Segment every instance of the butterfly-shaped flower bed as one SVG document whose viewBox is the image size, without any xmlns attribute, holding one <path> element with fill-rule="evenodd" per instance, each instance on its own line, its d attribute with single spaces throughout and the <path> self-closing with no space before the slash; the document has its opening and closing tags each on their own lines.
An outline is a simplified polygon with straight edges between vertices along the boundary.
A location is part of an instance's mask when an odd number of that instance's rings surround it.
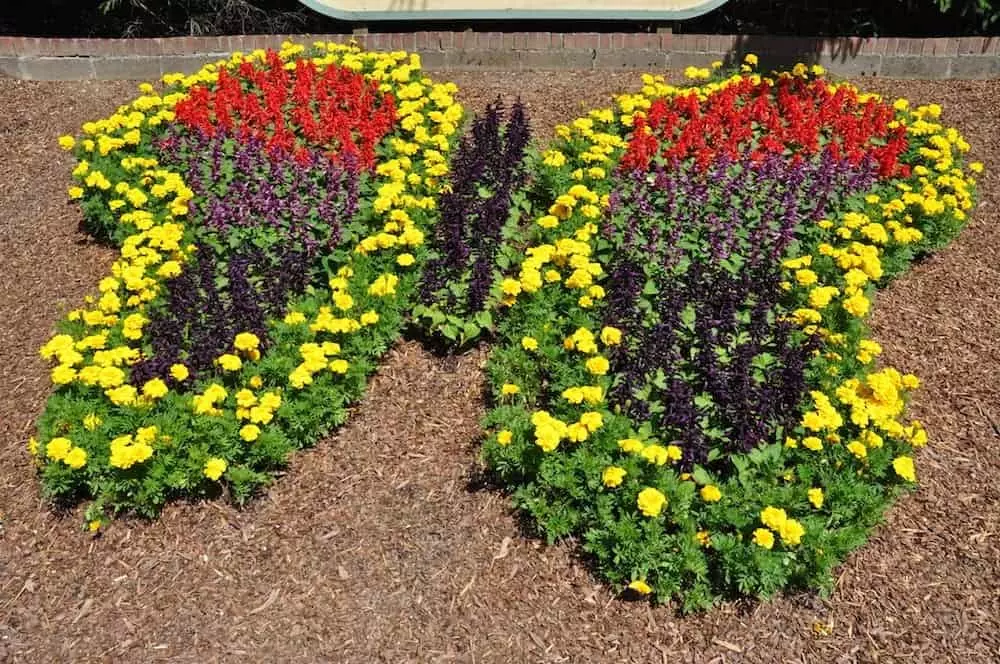
<svg viewBox="0 0 1000 664">
<path fill-rule="evenodd" d="M 154 516 L 168 499 L 209 495 L 223 487 L 239 502 L 251 497 L 299 449 L 342 422 L 382 355 L 409 325 L 458 348 L 483 337 L 494 342 L 486 374 L 493 392 L 482 459 L 545 538 L 577 537 L 601 574 L 615 586 L 694 609 L 737 594 L 767 596 L 787 586 L 830 588 L 833 567 L 862 542 L 896 495 L 916 481 L 912 452 L 928 440 L 922 425 L 904 418 L 904 405 L 918 378 L 876 363 L 881 350 L 865 324 L 875 289 L 957 234 L 972 206 L 975 164 L 962 165 L 968 144 L 938 121 L 941 108 L 887 102 L 802 67 L 765 78 L 749 67 L 697 87 L 674 87 L 645 75 L 642 90 L 557 130 L 557 140 L 546 151 L 533 150 L 524 108 L 492 105 L 458 138 L 465 119 L 453 87 L 422 78 L 417 57 L 317 43 L 310 52 L 289 43 L 278 53 L 237 54 L 192 76 L 172 75 L 111 117 L 61 140 L 79 159 L 70 196 L 81 200 L 89 231 L 120 246 L 122 254 L 84 307 L 71 312 L 44 349 L 56 386 L 31 444 L 48 496 L 65 503 L 86 496 L 91 529 L 122 511 Z"/>
</svg>

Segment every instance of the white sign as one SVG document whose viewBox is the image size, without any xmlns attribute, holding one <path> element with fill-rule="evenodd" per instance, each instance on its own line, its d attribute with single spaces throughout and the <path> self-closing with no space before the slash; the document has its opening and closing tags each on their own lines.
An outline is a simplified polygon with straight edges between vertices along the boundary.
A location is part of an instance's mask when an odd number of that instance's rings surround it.
<svg viewBox="0 0 1000 664">
<path fill-rule="evenodd" d="M 680 20 L 699 16 L 723 5 L 727 0 L 475 0 L 351 0 L 299 0 L 305 5 L 316 11 L 341 20 L 353 21 L 406 20 L 470 20 L 493 19 L 633 20 L 660 21 Z"/>
</svg>

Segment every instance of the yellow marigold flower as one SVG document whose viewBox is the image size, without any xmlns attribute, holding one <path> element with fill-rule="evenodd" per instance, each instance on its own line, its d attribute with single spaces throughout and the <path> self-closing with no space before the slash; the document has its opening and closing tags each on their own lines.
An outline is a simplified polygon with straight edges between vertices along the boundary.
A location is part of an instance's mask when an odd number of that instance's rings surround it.
<svg viewBox="0 0 1000 664">
<path fill-rule="evenodd" d="M 100 530 L 101 525 L 101 521 L 97 519 L 88 522 L 88 531 L 91 533 L 95 533 Z"/>
<path fill-rule="evenodd" d="M 75 470 L 79 469 L 85 466 L 87 461 L 87 454 L 85 450 L 79 447 L 72 447 L 63 458 L 63 462 L 71 468 Z"/>
<path fill-rule="evenodd" d="M 353 307 L 354 301 L 350 294 L 338 292 L 333 295 L 333 301 L 335 306 L 342 311 L 346 311 Z"/>
<path fill-rule="evenodd" d="M 657 465 L 665 465 L 670 458 L 666 447 L 655 444 L 645 446 L 641 449 L 640 454 L 647 462 Z"/>
<path fill-rule="evenodd" d="M 759 546 L 769 550 L 773 548 L 775 541 L 773 533 L 769 530 L 765 528 L 758 528 L 754 530 L 753 537 L 753 542 Z"/>
<path fill-rule="evenodd" d="M 368 290 L 369 294 L 374 295 L 379 297 L 394 294 L 399 280 L 397 276 L 392 274 L 383 274 L 377 278 L 370 286 Z"/>
<path fill-rule="evenodd" d="M 711 540 L 709 531 L 705 530 L 701 530 L 696 533 L 695 537 L 700 546 L 705 547 L 711 547 Z"/>
<path fill-rule="evenodd" d="M 608 346 L 616 345 L 621 343 L 622 335 L 621 331 L 617 328 L 608 326 L 602 328 L 600 335 L 600 338 L 603 343 Z"/>
<path fill-rule="evenodd" d="M 91 413 L 83 418 L 83 422 L 84 428 L 90 431 L 94 431 L 102 423 L 102 419 L 94 413 Z"/>
<path fill-rule="evenodd" d="M 186 380 L 189 376 L 189 371 L 185 365 L 177 363 L 172 365 L 169 371 L 171 376 L 176 380 L 180 382 Z"/>
<path fill-rule="evenodd" d="M 839 288 L 831 286 L 819 286 L 812 289 L 809 294 L 809 306 L 815 309 L 821 309 L 825 307 L 831 302 L 832 298 L 839 295 Z"/>
<path fill-rule="evenodd" d="M 163 380 L 159 378 L 154 378 L 144 383 L 142 390 L 143 395 L 151 399 L 158 399 L 163 397 L 169 392 L 169 388 Z"/>
<path fill-rule="evenodd" d="M 226 461 L 218 457 L 214 457 L 206 461 L 203 470 L 204 476 L 212 480 L 218 480 L 229 466 Z"/>
<path fill-rule="evenodd" d="M 638 453 L 642 452 L 645 446 L 640 440 L 632 438 L 627 438 L 618 440 L 618 446 L 623 452 L 630 453 Z"/>
<path fill-rule="evenodd" d="M 501 282 L 501 289 L 504 294 L 511 296 L 517 296 L 522 290 L 521 284 L 518 280 L 507 278 Z"/>
<path fill-rule="evenodd" d="M 64 437 L 57 437 L 50 440 L 46 446 L 45 450 L 46 456 L 50 459 L 57 461 L 62 461 L 73 447 L 71 440 Z"/>
<path fill-rule="evenodd" d="M 613 466 L 609 466 L 602 472 L 602 481 L 605 486 L 610 488 L 614 488 L 621 485 L 625 476 L 627 475 L 627 471 L 621 467 Z"/>
<path fill-rule="evenodd" d="M 524 349 L 530 351 L 534 351 L 538 349 L 538 341 L 534 337 L 528 336 L 523 336 L 521 342 L 521 344 Z"/>
<path fill-rule="evenodd" d="M 854 440 L 846 445 L 846 449 L 859 459 L 865 459 L 867 456 L 867 447 L 859 441 Z"/>
<path fill-rule="evenodd" d="M 637 506 L 643 515 L 653 518 L 658 516 L 667 503 L 667 498 L 663 493 L 656 489 L 651 487 L 647 487 L 640 492 L 637 497 Z"/>
<path fill-rule="evenodd" d="M 520 388 L 518 385 L 510 383 L 504 383 L 501 388 L 501 394 L 505 396 L 518 394 L 520 392 Z"/>
<path fill-rule="evenodd" d="M 783 543 L 787 545 L 797 545 L 801 543 L 801 539 L 805 532 L 804 527 L 797 521 L 793 519 L 787 519 L 778 529 L 779 534 Z"/>
<path fill-rule="evenodd" d="M 234 346 L 237 350 L 244 351 L 249 351 L 258 349 L 260 344 L 260 340 L 258 336 L 249 332 L 244 332 L 237 334 L 234 340 Z"/>
<path fill-rule="evenodd" d="M 603 425 L 603 416 L 598 412 L 589 411 L 581 415 L 579 423 L 586 428 L 589 432 L 593 432 L 602 427 Z"/>
<path fill-rule="evenodd" d="M 67 191 L 69 198 L 75 200 L 82 198 L 84 194 L 84 189 L 78 186 L 70 186 Z"/>
<path fill-rule="evenodd" d="M 377 323 L 379 319 L 379 315 L 374 311 L 367 311 L 360 316 L 359 320 L 362 325 L 372 325 Z"/>
<path fill-rule="evenodd" d="M 559 219 L 555 215 L 548 214 L 539 218 L 536 223 L 543 228 L 549 229 L 557 227 L 559 224 Z"/>
<path fill-rule="evenodd" d="M 64 150 L 70 150 L 76 145 L 76 141 L 74 137 L 70 135 L 63 135 L 58 138 L 58 143 L 60 147 Z"/>
<path fill-rule="evenodd" d="M 115 405 L 126 406 L 133 405 L 137 399 L 137 392 L 136 388 L 130 385 L 125 385 L 105 390 L 105 394 Z"/>
<path fill-rule="evenodd" d="M 248 424 L 241 427 L 239 434 L 242 440 L 249 442 L 252 442 L 257 440 L 260 434 L 260 428 L 253 424 Z"/>
<path fill-rule="evenodd" d="M 629 589 L 634 591 L 642 595 L 647 595 L 652 593 L 652 588 L 643 580 L 633 580 L 628 586 Z"/>
<path fill-rule="evenodd" d="M 700 489 L 700 494 L 703 500 L 707 502 L 718 502 L 722 497 L 722 492 L 716 485 L 706 485 Z"/>
<path fill-rule="evenodd" d="M 56 385 L 65 385 L 74 381 L 77 376 L 77 372 L 71 365 L 61 364 L 52 369 L 50 376 L 52 382 Z"/>
<path fill-rule="evenodd" d="M 767 506 L 761 513 L 760 517 L 763 524 L 777 531 L 783 523 L 788 519 L 787 514 L 784 509 Z"/>
<path fill-rule="evenodd" d="M 758 56 L 752 53 L 747 53 L 744 58 L 744 62 L 748 65 L 755 68 L 758 64 Z"/>
<path fill-rule="evenodd" d="M 343 359 L 337 359 L 332 361 L 328 364 L 328 368 L 331 372 L 339 374 L 346 374 L 349 368 L 349 362 Z"/>
<path fill-rule="evenodd" d="M 802 439 L 802 445 L 808 449 L 814 451 L 821 451 L 823 448 L 823 444 L 820 438 L 813 436 L 809 436 Z"/>
<path fill-rule="evenodd" d="M 30 436 L 27 445 L 28 452 L 34 457 L 37 457 L 38 454 L 39 446 L 37 439 L 33 436 Z"/>
<path fill-rule="evenodd" d="M 969 168 L 972 172 L 977 173 L 982 173 L 984 169 L 984 165 L 980 162 L 972 162 L 969 164 Z"/>
<path fill-rule="evenodd" d="M 809 269 L 801 269 L 796 271 L 795 276 L 796 280 L 800 285 L 804 285 L 806 286 L 815 284 L 818 280 L 818 278 L 815 272 Z"/>
<path fill-rule="evenodd" d="M 681 448 L 675 445 L 668 445 L 666 449 L 667 453 L 667 457 L 670 462 L 673 463 L 681 460 L 683 454 Z"/>
<path fill-rule="evenodd" d="M 822 507 L 824 500 L 824 494 L 822 488 L 812 488 L 808 490 L 808 500 L 816 509 L 820 509 Z"/>
<path fill-rule="evenodd" d="M 242 361 L 238 356 L 228 353 L 220 356 L 216 361 L 216 362 L 224 371 L 231 372 L 239 371 L 242 367 Z"/>
<path fill-rule="evenodd" d="M 586 367 L 589 372 L 596 375 L 605 375 L 609 369 L 609 362 L 604 356 L 593 356 L 586 361 Z"/>
<path fill-rule="evenodd" d="M 914 465 L 912 457 L 906 456 L 901 456 L 893 459 L 893 468 L 897 475 L 910 482 L 916 482 L 916 478 Z"/>
<path fill-rule="evenodd" d="M 504 446 L 508 445 L 512 442 L 513 436 L 513 432 L 505 429 L 498 432 L 497 435 L 497 441 L 499 445 Z"/>
</svg>

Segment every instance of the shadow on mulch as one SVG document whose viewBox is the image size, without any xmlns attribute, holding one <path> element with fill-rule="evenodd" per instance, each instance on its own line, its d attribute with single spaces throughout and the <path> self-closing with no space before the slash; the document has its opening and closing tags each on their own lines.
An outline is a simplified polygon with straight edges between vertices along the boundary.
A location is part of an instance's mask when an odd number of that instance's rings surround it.
<svg viewBox="0 0 1000 664">
<path fill-rule="evenodd" d="M 996 107 L 1000 82 L 864 82 L 884 93 L 943 103 L 947 121 L 958 125 L 988 169 L 981 182 L 982 203 L 959 239 L 878 294 L 873 323 L 886 361 L 925 380 L 910 409 L 930 430 L 932 444 L 919 455 L 920 490 L 900 501 L 868 544 L 844 562 L 831 599 L 801 592 L 766 603 L 729 603 L 703 615 L 680 617 L 672 609 L 616 600 L 595 578 L 572 546 L 525 538 L 505 495 L 481 484 L 474 471 L 483 407 L 482 348 L 445 361 L 408 339 L 390 352 L 345 426 L 314 448 L 299 453 L 267 493 L 241 511 L 221 501 L 171 504 L 158 521 L 117 521 L 97 540 L 78 530 L 83 508 L 58 516 L 43 502 L 24 445 L 49 390 L 47 369 L 36 354 L 55 322 L 105 275 L 114 252 L 81 239 L 78 211 L 64 200 L 71 160 L 55 148 L 55 138 L 107 113 L 133 93 L 133 85 L 113 83 L 30 83 L 0 80 L 0 334 L 0 662 L 661 662 L 1000 662 L 1000 460 L 994 423 L 1000 420 L 1000 291 L 1000 262 L 996 234 L 1000 153 Z M 591 107 L 606 105 L 610 94 L 637 85 L 633 73 L 453 73 L 465 104 L 479 109 L 500 94 L 524 99 L 539 138 Z"/>
</svg>

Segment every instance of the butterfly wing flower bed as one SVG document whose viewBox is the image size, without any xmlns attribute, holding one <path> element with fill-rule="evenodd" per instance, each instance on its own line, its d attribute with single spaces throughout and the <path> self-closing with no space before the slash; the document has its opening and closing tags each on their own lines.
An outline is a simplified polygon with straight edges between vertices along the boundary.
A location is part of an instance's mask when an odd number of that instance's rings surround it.
<svg viewBox="0 0 1000 664">
<path fill-rule="evenodd" d="M 61 142 L 79 158 L 69 196 L 81 201 L 88 231 L 119 246 L 122 254 L 82 308 L 71 311 L 43 350 L 56 387 L 30 443 L 47 495 L 61 504 L 90 498 L 86 519 L 95 531 L 114 513 L 156 514 L 167 500 L 225 492 L 241 503 L 267 484 L 292 453 L 341 423 L 383 354 L 409 325 L 458 349 L 484 337 L 493 344 L 486 372 L 492 395 L 482 456 L 486 466 L 547 540 L 574 537 L 610 584 L 691 610 L 738 595 L 768 596 L 788 586 L 830 589 L 833 567 L 864 540 L 897 494 L 915 484 L 914 451 L 928 441 L 924 427 L 903 413 L 918 378 L 878 364 L 879 348 L 865 322 L 877 288 L 956 235 L 971 209 L 978 163 L 964 164 L 968 143 L 940 121 L 941 107 L 891 103 L 801 66 L 769 76 L 754 73 L 752 56 L 738 73 L 692 69 L 700 85 L 672 87 L 662 77 L 644 76 L 642 90 L 562 127 L 548 148 L 532 149 L 525 109 L 494 104 L 468 124 L 453 87 L 423 78 L 416 55 L 366 52 L 340 45 L 286 46 L 279 52 L 236 54 L 191 76 L 168 75 L 160 92 L 145 84 L 137 100 Z"/>
</svg>

